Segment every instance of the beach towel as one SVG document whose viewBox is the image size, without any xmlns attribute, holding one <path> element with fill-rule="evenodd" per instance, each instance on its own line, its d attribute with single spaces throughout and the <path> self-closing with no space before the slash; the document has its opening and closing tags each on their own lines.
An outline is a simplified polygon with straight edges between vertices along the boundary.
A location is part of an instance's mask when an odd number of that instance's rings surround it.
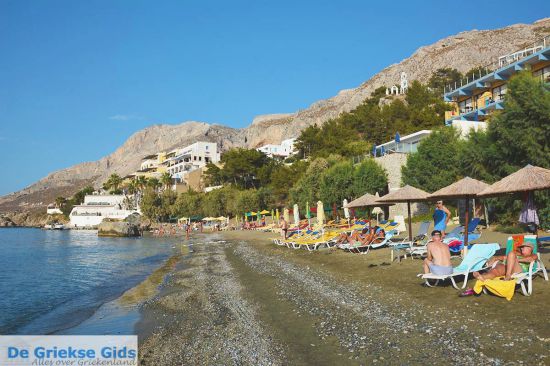
<svg viewBox="0 0 550 366">
<path fill-rule="evenodd" d="M 498 244 L 495 243 L 491 244 L 476 244 L 472 246 L 471 250 L 469 250 L 467 254 L 462 261 L 460 265 L 454 268 L 454 273 L 461 273 L 467 271 L 472 272 L 481 270 L 484 266 L 486 261 L 493 256 L 496 251 L 500 248 Z"/>
<path fill-rule="evenodd" d="M 515 292 L 516 280 L 511 280 L 507 281 L 501 280 L 505 277 L 496 277 L 496 278 L 483 281 L 477 280 L 475 284 L 473 289 L 476 294 L 480 294 L 484 287 L 489 291 L 497 296 L 506 298 L 510 302 Z"/>
</svg>

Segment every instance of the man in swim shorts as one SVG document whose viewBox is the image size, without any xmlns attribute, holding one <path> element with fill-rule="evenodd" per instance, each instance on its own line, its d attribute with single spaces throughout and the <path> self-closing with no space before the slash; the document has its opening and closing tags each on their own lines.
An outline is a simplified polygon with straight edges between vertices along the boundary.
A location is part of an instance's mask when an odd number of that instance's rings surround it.
<svg viewBox="0 0 550 366">
<path fill-rule="evenodd" d="M 451 263 L 449 246 L 442 242 L 442 233 L 438 230 L 434 230 L 431 234 L 432 239 L 427 245 L 427 257 L 424 261 L 424 273 L 431 273 L 435 275 L 447 275 L 453 273 L 453 268 Z"/>
</svg>

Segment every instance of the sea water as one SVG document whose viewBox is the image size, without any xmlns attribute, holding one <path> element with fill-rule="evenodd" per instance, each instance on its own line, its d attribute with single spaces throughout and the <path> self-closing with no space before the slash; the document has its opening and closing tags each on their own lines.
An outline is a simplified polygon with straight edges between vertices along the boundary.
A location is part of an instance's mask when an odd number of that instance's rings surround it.
<svg viewBox="0 0 550 366">
<path fill-rule="evenodd" d="M 98 237 L 95 231 L 54 231 L 35 229 L 12 228 L 14 229 L 0 229 L 0 334 L 50 334 L 73 328 L 84 322 L 93 320 L 97 310 L 115 300 L 127 290 L 137 285 L 177 251 L 177 245 L 183 240 L 174 238 L 108 238 Z"/>
</svg>

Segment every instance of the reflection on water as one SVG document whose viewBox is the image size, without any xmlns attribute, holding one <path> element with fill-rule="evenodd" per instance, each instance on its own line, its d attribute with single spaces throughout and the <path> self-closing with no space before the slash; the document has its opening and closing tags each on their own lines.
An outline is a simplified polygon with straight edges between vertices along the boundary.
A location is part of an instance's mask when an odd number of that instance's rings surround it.
<svg viewBox="0 0 550 366">
<path fill-rule="evenodd" d="M 0 334 L 45 334 L 76 325 L 92 315 L 99 306 L 118 297 L 125 291 L 141 282 L 170 256 L 180 250 L 181 239 L 169 238 L 110 238 L 98 237 L 94 231 L 45 231 L 37 229 L 1 229 L 0 234 L 0 303 Z"/>
</svg>

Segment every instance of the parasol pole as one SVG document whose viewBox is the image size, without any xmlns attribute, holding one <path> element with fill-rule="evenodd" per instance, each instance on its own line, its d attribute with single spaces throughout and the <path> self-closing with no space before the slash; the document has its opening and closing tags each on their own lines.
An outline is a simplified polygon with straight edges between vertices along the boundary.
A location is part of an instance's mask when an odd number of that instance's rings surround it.
<svg viewBox="0 0 550 366">
<path fill-rule="evenodd" d="M 467 195 L 466 199 L 465 210 L 466 208 L 465 215 L 465 223 L 464 242 L 464 250 L 463 248 L 464 257 L 467 253 L 468 249 L 468 235 L 469 227 L 468 229 L 469 223 L 469 198 Z"/>
<path fill-rule="evenodd" d="M 407 201 L 408 213 L 408 223 L 409 229 L 408 227 L 409 235 L 409 240 L 412 244 L 412 232 L 411 215 L 411 204 L 410 200 Z"/>
</svg>

